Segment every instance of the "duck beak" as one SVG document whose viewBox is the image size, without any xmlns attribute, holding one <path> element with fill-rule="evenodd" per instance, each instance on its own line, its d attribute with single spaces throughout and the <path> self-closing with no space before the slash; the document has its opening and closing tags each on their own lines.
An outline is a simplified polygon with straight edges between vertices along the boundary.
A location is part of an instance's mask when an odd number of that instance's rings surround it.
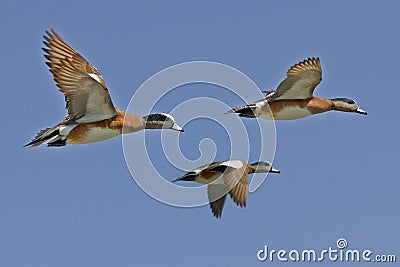
<svg viewBox="0 0 400 267">
<path fill-rule="evenodd" d="M 367 112 L 362 109 L 361 109 L 359 106 L 355 112 L 360 114 L 367 115 Z"/>
<path fill-rule="evenodd" d="M 177 131 L 184 132 L 184 129 L 176 124 L 174 124 L 170 129 L 176 130 Z"/>
<path fill-rule="evenodd" d="M 276 169 L 273 167 L 272 167 L 270 171 L 270 172 L 275 173 L 280 173 L 280 170 Z"/>
</svg>

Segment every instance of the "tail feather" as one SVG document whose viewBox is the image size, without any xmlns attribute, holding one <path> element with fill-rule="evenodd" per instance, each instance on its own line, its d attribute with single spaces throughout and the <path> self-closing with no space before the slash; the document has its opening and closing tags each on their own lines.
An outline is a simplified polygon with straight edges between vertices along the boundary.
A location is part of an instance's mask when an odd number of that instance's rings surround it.
<svg viewBox="0 0 400 267">
<path fill-rule="evenodd" d="M 253 118 L 257 117 L 256 108 L 256 106 L 254 105 L 246 105 L 244 106 L 238 107 L 230 110 L 226 113 L 238 113 L 240 117 Z"/>
<path fill-rule="evenodd" d="M 194 181 L 197 175 L 195 172 L 189 172 L 184 175 L 172 181 L 172 182 L 181 181 Z"/>
<path fill-rule="evenodd" d="M 65 138 L 63 141 L 63 136 L 60 135 L 59 132 L 60 125 L 58 125 L 52 128 L 47 128 L 40 131 L 37 134 L 33 140 L 25 145 L 23 146 L 26 147 L 28 146 L 33 147 L 37 147 L 46 144 L 49 146 L 66 146 L 66 142 Z"/>
</svg>

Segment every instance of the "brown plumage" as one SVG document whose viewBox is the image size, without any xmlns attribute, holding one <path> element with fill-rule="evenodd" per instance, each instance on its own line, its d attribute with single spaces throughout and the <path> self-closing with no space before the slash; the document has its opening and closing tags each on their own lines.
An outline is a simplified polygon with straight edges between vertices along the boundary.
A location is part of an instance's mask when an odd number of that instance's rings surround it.
<svg viewBox="0 0 400 267">
<path fill-rule="evenodd" d="M 68 115 L 64 121 L 51 128 L 47 128 L 39 132 L 34 139 L 24 146 L 39 146 L 46 143 L 49 146 L 63 146 L 68 143 L 75 144 L 81 144 L 101 141 L 124 133 L 131 133 L 145 129 L 158 129 L 167 128 L 182 131 L 184 130 L 176 124 L 172 116 L 164 113 L 151 114 L 145 117 L 141 117 L 127 113 L 114 106 L 103 78 L 99 71 L 68 44 L 53 30 L 46 32 L 44 44 L 45 57 L 48 61 L 46 63 L 49 67 L 58 88 L 64 94 L 65 98 Z"/>
<path fill-rule="evenodd" d="M 241 160 L 229 160 L 221 162 L 214 162 L 200 167 L 174 180 L 174 182 L 179 181 L 194 181 L 199 183 L 208 185 L 208 197 L 213 215 L 217 218 L 221 217 L 227 194 L 229 194 L 236 204 L 241 207 L 245 207 L 248 193 L 248 175 L 255 172 L 272 172 L 279 173 L 279 170 L 273 168 L 271 164 L 267 162 L 260 162 L 249 164 Z"/>
<path fill-rule="evenodd" d="M 289 120 L 301 118 L 311 115 L 332 110 L 337 110 L 347 112 L 354 112 L 362 114 L 367 114 L 354 101 L 346 98 L 326 99 L 315 97 L 313 93 L 316 87 L 322 80 L 322 71 L 319 58 L 309 58 L 289 68 L 286 78 L 279 84 L 276 90 L 269 93 L 264 99 L 239 107 L 229 110 L 228 113 L 237 113 L 242 117 L 252 118 L 261 117 L 266 119 L 283 120 Z"/>
</svg>

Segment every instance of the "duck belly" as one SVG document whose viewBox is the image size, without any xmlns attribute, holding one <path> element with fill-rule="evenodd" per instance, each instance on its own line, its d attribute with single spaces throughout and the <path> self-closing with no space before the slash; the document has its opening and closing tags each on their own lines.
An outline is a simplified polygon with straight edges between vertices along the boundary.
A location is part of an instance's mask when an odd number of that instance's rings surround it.
<svg viewBox="0 0 400 267">
<path fill-rule="evenodd" d="M 67 143 L 70 144 L 84 144 L 102 141 L 119 135 L 122 133 L 117 129 L 97 127 L 82 127 L 86 125 L 78 125 L 78 126 L 71 130 L 69 134 L 68 133 Z"/>
<path fill-rule="evenodd" d="M 277 120 L 292 120 L 301 118 L 312 115 L 313 113 L 309 110 L 306 108 L 295 106 L 286 106 L 281 109 L 272 116 L 271 112 L 264 112 L 261 116 L 262 118 L 272 120 L 272 119 Z"/>
<path fill-rule="evenodd" d="M 275 114 L 274 115 L 274 119 L 277 120 L 290 120 L 297 119 L 309 116 L 313 114 L 311 111 L 306 108 L 299 107 L 293 106 L 288 106 L 286 107 L 285 107 L 279 112 Z"/>
</svg>

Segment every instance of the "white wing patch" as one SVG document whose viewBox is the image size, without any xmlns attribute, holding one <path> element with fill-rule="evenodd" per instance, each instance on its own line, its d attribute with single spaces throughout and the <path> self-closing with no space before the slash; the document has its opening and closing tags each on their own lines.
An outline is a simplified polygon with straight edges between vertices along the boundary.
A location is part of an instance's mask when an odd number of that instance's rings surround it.
<svg viewBox="0 0 400 267">
<path fill-rule="evenodd" d="M 99 76 L 93 73 L 88 73 L 89 75 L 90 76 L 98 82 L 101 83 Z"/>
<path fill-rule="evenodd" d="M 238 169 L 244 166 L 243 162 L 240 160 L 227 160 L 229 161 L 222 162 L 221 165 L 227 166 L 233 168 Z"/>
<path fill-rule="evenodd" d="M 203 170 L 201 169 L 196 169 L 191 172 L 193 172 L 197 175 Z"/>
</svg>

